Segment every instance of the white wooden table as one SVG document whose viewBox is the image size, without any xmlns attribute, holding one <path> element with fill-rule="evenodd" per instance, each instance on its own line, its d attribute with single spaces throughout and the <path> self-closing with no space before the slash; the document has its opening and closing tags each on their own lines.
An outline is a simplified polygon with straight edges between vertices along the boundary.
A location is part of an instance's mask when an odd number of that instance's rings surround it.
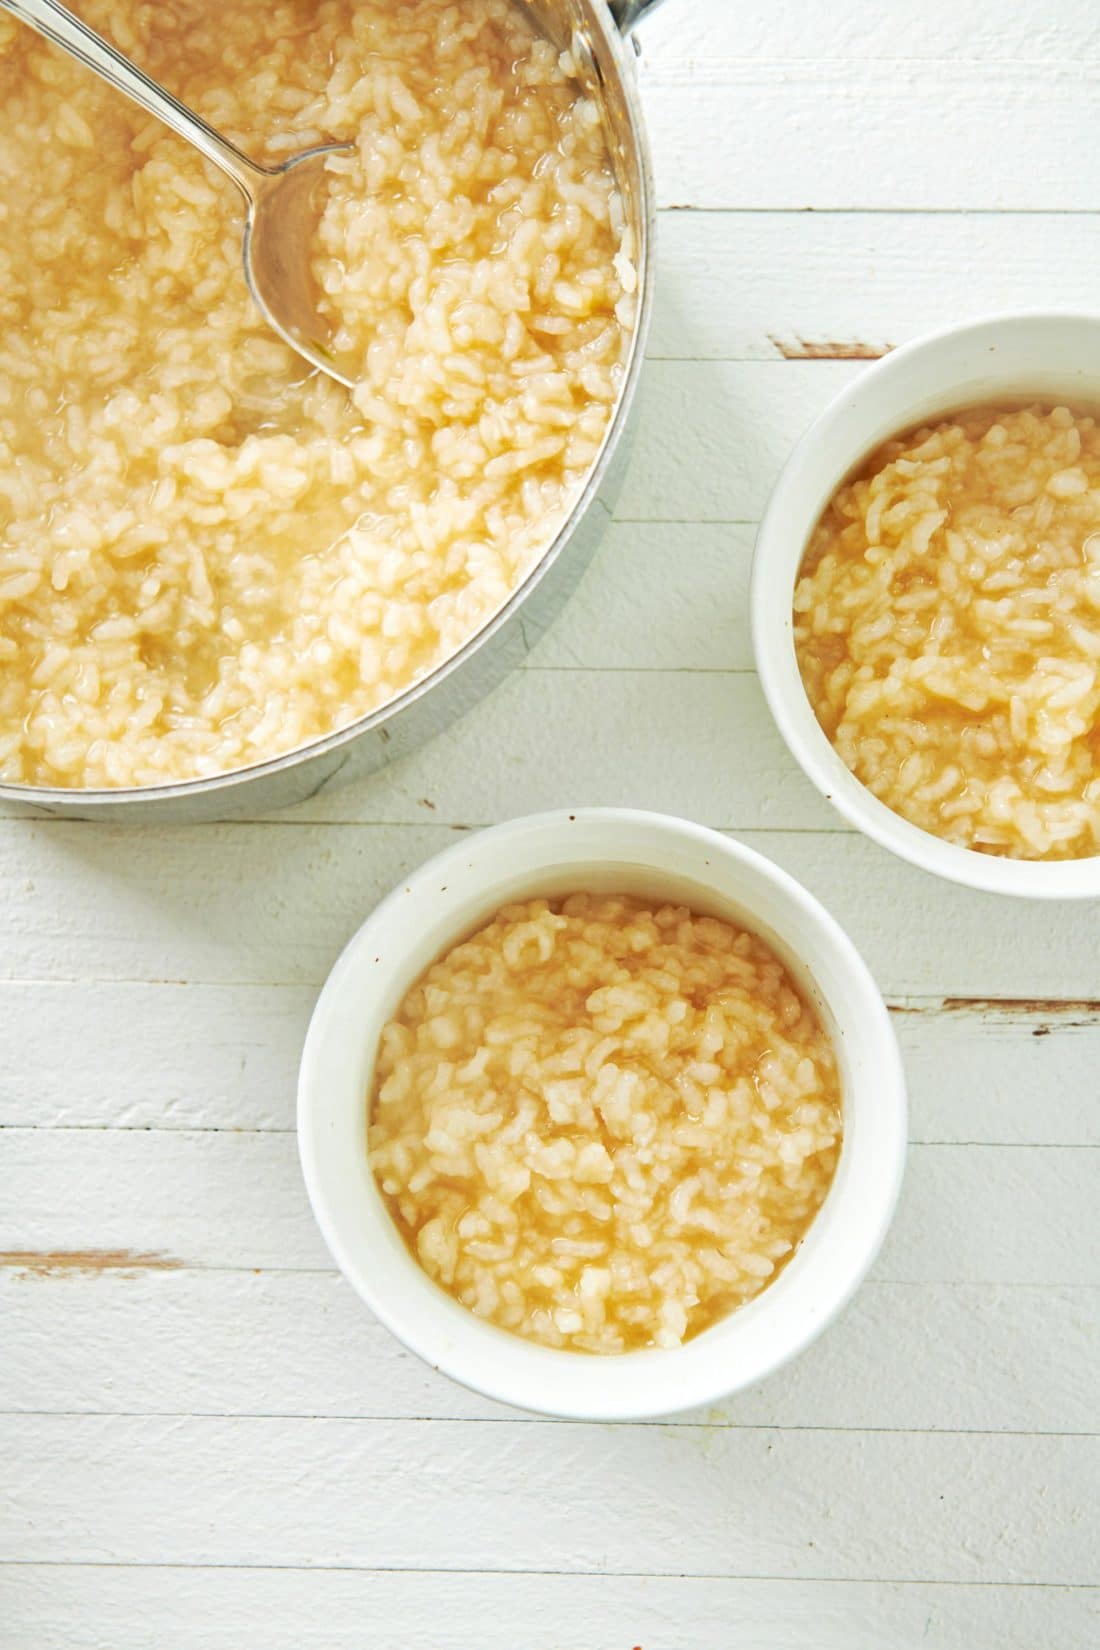
<svg viewBox="0 0 1100 1650">
<path fill-rule="evenodd" d="M 1097 306 L 1100 253 L 1100 26 L 1095 0 L 927 0 L 918 8 L 874 0 L 673 0 L 644 30 L 643 80 L 662 200 L 659 295 L 632 474 L 606 545 L 570 609 L 521 671 L 451 735 L 369 783 L 325 794 L 292 814 L 190 829 L 114 828 L 7 817 L 0 824 L 0 1184 L 2 1271 L 0 1641 L 4 1650 L 330 1650 L 909 1650 L 1080 1650 L 1097 1644 L 1096 1226 L 1100 1043 L 1100 916 L 1095 907 L 1024 905 L 971 895 L 918 874 L 847 830 L 795 769 L 768 720 L 750 662 L 744 598 L 754 521 L 793 438 L 866 356 L 966 313 L 1028 304 Z M 335 1274 L 312 1223 L 297 1168 L 292 1110 L 297 1051 L 316 989 L 347 936 L 395 878 L 468 828 L 567 800 L 669 808 L 739 835 L 801 877 L 850 929 L 895 1009 L 912 1089 L 912 1149 L 899 1216 L 871 1278 L 843 1319 L 796 1365 L 751 1394 L 677 1423 L 611 1427 L 538 1422 L 474 1398 L 403 1354 Z"/>
</svg>

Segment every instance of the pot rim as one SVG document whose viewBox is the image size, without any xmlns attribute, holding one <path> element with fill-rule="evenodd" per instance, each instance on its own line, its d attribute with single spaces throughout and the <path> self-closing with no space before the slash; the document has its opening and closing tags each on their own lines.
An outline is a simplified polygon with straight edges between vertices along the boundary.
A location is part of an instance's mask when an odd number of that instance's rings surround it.
<svg viewBox="0 0 1100 1650">
<path fill-rule="evenodd" d="M 563 554 L 583 517 L 598 501 L 597 495 L 622 439 L 635 399 L 651 319 L 656 205 L 651 153 L 633 65 L 634 52 L 628 36 L 620 32 L 607 7 L 586 7 L 590 23 L 599 28 L 618 75 L 638 169 L 637 251 L 638 301 L 621 389 L 599 451 L 581 491 L 557 533 L 504 603 L 457 649 L 423 677 L 369 713 L 336 730 L 270 758 L 212 775 L 140 786 L 86 788 L 34 785 L 0 780 L 0 803 L 14 803 L 61 812 L 92 807 L 108 811 L 139 803 L 169 802 L 212 796 L 282 773 L 336 752 L 371 732 L 376 732 L 453 675 L 503 629 Z"/>
</svg>

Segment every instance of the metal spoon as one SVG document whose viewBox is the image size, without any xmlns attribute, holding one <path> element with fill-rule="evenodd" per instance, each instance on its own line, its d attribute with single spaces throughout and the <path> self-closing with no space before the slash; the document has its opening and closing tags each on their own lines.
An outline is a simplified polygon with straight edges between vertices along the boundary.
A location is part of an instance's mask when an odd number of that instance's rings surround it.
<svg viewBox="0 0 1100 1650">
<path fill-rule="evenodd" d="M 347 152 L 355 146 L 348 143 L 323 145 L 297 154 L 275 169 L 262 167 L 251 160 L 55 0 L 0 0 L 0 8 L 8 11 L 87 66 L 195 146 L 237 184 L 248 206 L 243 243 L 244 272 L 253 298 L 268 323 L 308 362 L 350 388 L 356 382 L 335 360 L 327 326 L 317 314 L 314 289 L 308 262 L 308 245 L 317 221 L 312 196 L 328 155 Z"/>
</svg>

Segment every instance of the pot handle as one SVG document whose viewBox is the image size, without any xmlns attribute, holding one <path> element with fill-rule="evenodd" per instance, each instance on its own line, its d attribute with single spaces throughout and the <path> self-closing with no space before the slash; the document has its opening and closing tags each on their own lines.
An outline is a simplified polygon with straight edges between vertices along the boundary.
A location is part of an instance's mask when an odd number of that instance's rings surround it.
<svg viewBox="0 0 1100 1650">
<path fill-rule="evenodd" d="M 610 10 L 623 36 L 629 35 L 637 24 L 650 12 L 654 10 L 661 0 L 609 0 Z"/>
</svg>

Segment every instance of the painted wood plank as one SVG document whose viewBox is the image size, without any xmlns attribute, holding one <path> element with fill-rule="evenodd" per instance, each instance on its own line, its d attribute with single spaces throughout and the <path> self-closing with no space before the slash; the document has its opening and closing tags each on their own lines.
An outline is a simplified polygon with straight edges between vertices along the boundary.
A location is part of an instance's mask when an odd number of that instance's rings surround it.
<svg viewBox="0 0 1100 1650">
<path fill-rule="evenodd" d="M 791 60 L 924 61 L 1065 62 L 1100 55 L 1100 24 L 1090 0 L 1058 0 L 1057 6 L 1026 0 L 1007 10 L 995 0 L 930 0 L 903 15 L 865 0 L 846 0 L 845 5 L 823 8 L 814 0 L 790 0 L 780 9 L 763 0 L 745 0 L 733 9 L 726 0 L 691 0 L 670 10 L 666 7 L 649 15 L 637 35 L 652 73 L 686 65 L 703 67 L 728 60 Z"/>
<path fill-rule="evenodd" d="M 175 981 L 320 985 L 344 943 L 374 905 L 406 872 L 462 835 L 444 825 L 343 826 L 295 823 L 293 814 L 280 823 L 158 828 L 19 821 L 0 828 L 0 872 L 6 897 L 0 979 Z M 827 905 L 860 947 L 886 995 L 1074 999 L 1097 995 L 1096 915 L 1085 901 L 1054 906 L 1003 900 L 940 884 L 853 833 L 772 831 L 738 834 L 805 883 Z M 577 803 L 616 800 L 613 775 L 602 794 L 574 796 Z"/>
<path fill-rule="evenodd" d="M 754 673 L 681 670 L 669 671 L 517 671 L 445 734 L 364 782 L 329 787 L 287 817 L 350 821 L 369 815 L 372 822 L 398 824 L 428 817 L 444 825 L 496 819 L 575 804 L 577 798 L 709 819 L 725 828 L 756 830 L 775 827 L 846 831 L 845 824 L 794 763 L 777 732 Z"/>
<path fill-rule="evenodd" d="M 642 371 L 632 437 L 632 457 L 615 513 L 619 521 L 752 522 L 759 520 L 775 480 L 794 443 L 828 402 L 867 366 L 857 361 L 788 361 L 650 360 Z"/>
<path fill-rule="evenodd" d="M 970 1007 L 951 1005 L 937 1012 L 922 1008 L 894 1015 L 910 1090 L 912 1139 L 947 1142 L 980 1141 L 1098 1146 L 1100 1137 L 1100 1006 L 1079 1005 L 1058 1009 L 979 1005 Z M 1080 978 L 1091 977 L 1086 958 Z"/>
<path fill-rule="evenodd" d="M 80 1269 L 65 1264 L 43 1273 L 0 1272 L 0 1311 L 9 1327 L 0 1386 L 0 1409 L 28 1413 L 312 1415 L 348 1418 L 500 1419 L 515 1413 L 469 1392 L 413 1357 L 376 1321 L 337 1274 L 127 1268 L 124 1257 L 107 1264 L 88 1256 Z M 1100 1328 L 1100 1288 L 887 1283 L 872 1278 L 837 1324 L 801 1358 L 757 1388 L 699 1413 L 693 1420 L 714 1426 L 1047 1433 L 1097 1431 L 1092 1351 Z"/>
<path fill-rule="evenodd" d="M 665 211 L 658 224 L 658 276 L 649 351 L 650 359 L 769 359 L 862 351 L 873 355 L 923 332 L 955 324 L 972 314 L 1035 307 L 1094 308 L 1094 271 L 1100 261 L 1100 214 L 1045 215 L 1040 224 L 1024 213 L 806 213 Z M 694 8 L 680 5 L 669 19 L 691 17 Z M 815 6 L 824 19 L 837 14 Z"/>
<path fill-rule="evenodd" d="M 533 645 L 525 668 L 542 671 L 598 669 L 604 673 L 625 670 L 751 671 L 754 667 L 748 620 L 748 585 L 756 528 L 754 524 L 614 523 L 558 621 Z"/>
<path fill-rule="evenodd" d="M 0 831 L 0 869 L 7 895 L 0 973 L 9 978 L 119 978 L 160 982 L 204 979 L 208 981 L 319 984 L 359 921 L 405 871 L 457 839 L 449 828 L 432 826 L 378 833 L 232 824 L 173 829 L 21 821 Z"/>
<path fill-rule="evenodd" d="M 725 1650 L 915 1650 L 970 1650 L 992 1644 L 1000 1650 L 1035 1650 L 1036 1645 L 1057 1645 L 1059 1650 L 1094 1650 L 1098 1591 L 1044 1586 L 629 1576 L 408 1574 L 365 1571 L 218 1568 L 13 1566 L 0 1572 L 0 1606 L 7 1623 L 5 1650 L 144 1650 L 167 1643 L 180 1650 L 358 1650 L 366 1646 L 400 1644 L 401 1650 L 514 1650 L 518 1639 L 540 1646 L 650 1646 L 662 1650 L 691 1650 L 720 1645 Z"/>
<path fill-rule="evenodd" d="M 655 51 L 642 64 L 643 101 L 654 153 L 658 200 L 663 207 L 859 210 L 921 209 L 1090 210 L 1096 199 L 1095 107 L 1100 71 L 1094 59 L 1043 63 L 821 60 L 749 61 L 712 57 L 696 62 L 663 64 Z"/>
<path fill-rule="evenodd" d="M 188 985 L 99 982 L 35 983 L 0 984 L 0 1125 L 136 1128 L 293 1129 L 297 1066 L 316 991 L 310 986 Z M 73 1050 L 80 1049 L 80 1073 L 74 1071 Z"/>
<path fill-rule="evenodd" d="M 295 1138 L 285 1134 L 230 1132 L 62 1130 L 6 1131 L 4 1144 L 6 1205 L 0 1212 L 0 1251 L 129 1250 L 163 1255 L 191 1266 L 329 1269 L 329 1259 L 312 1219 L 299 1171 Z M 877 1265 L 876 1276 L 887 1281 L 1075 1285 L 1097 1284 L 1096 1256 L 1081 1238 L 1095 1217 L 1095 1153 L 1055 1147 L 919 1146 L 912 1147 L 899 1212 Z"/>
<path fill-rule="evenodd" d="M 415 1569 L 429 1552 L 433 1569 L 517 1569 L 779 1577 L 1088 1584 L 1094 1577 L 1095 1549 L 1087 1517 L 1100 1458 L 1097 1439 L 979 1434 L 789 1432 L 765 1429 L 326 1420 L 19 1416 L 0 1420 L 0 1435 L 11 1514 L 4 1557 L 16 1561 L 309 1565 Z"/>
<path fill-rule="evenodd" d="M 901 1281 L 1097 1285 L 1100 1281 L 1096 1250 L 1086 1237 L 1095 1224 L 1097 1155 L 1079 1148 L 1037 1147 L 1004 1148 L 973 1146 L 912 1146 L 898 1212 L 875 1268 L 879 1279 Z"/>
<path fill-rule="evenodd" d="M 36 1130 L 4 1133 L 6 1207 L 0 1215 L 0 1251 L 131 1251 L 176 1262 L 208 1266 L 285 1267 L 296 1270 L 330 1269 L 331 1261 L 313 1221 L 299 1170 L 295 1137 L 285 1134 L 157 1132 L 152 1131 Z"/>
<path fill-rule="evenodd" d="M 131 981 L 0 983 L 0 1125 L 30 1127 L 289 1130 L 293 1128 L 296 1066 L 316 993 L 311 986 L 147 984 Z M 975 1141 L 988 1144 L 1100 1145 L 1096 1071 L 1100 1068 L 1100 1008 L 976 1004 L 968 1008 L 925 1000 L 895 1005 L 895 1020 L 910 1083 L 911 1139 L 932 1143 Z M 80 1049 L 79 1077 L 74 1076 L 73 1049 Z"/>
</svg>

